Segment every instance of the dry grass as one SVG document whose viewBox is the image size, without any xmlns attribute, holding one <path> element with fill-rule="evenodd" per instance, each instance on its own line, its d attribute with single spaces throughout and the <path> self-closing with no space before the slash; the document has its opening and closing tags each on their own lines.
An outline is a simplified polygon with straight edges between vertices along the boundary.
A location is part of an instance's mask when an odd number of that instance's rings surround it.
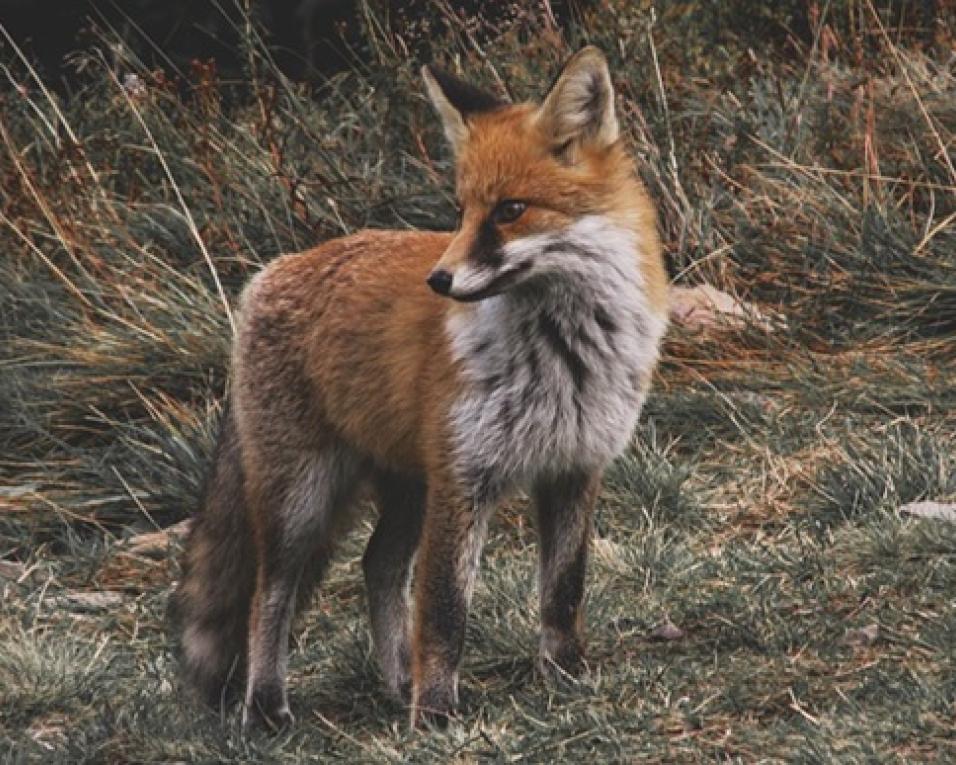
<svg viewBox="0 0 956 765">
<path fill-rule="evenodd" d="M 568 30 L 555 30 L 546 13 L 520 12 L 491 35 L 479 25 L 454 29 L 434 49 L 459 56 L 465 73 L 493 88 L 506 81 L 517 98 L 537 95 L 565 54 L 587 40 L 609 52 L 630 141 L 660 208 L 671 268 L 680 284 L 708 282 L 787 318 L 786 327 L 671 332 L 653 396 L 631 452 L 611 469 L 602 498 L 589 587 L 590 671 L 577 681 L 549 681 L 535 672 L 534 535 L 520 501 L 500 514 L 489 541 L 468 634 L 462 719 L 445 734 L 408 732 L 403 712 L 386 699 L 371 656 L 358 563 L 367 527 L 351 538 L 314 607 L 296 628 L 290 683 L 299 725 L 279 737 L 241 736 L 232 714 L 221 720 L 182 703 L 165 625 L 165 602 L 176 571 L 173 553 L 132 554 L 123 540 L 189 516 L 204 471 L 224 386 L 232 301 L 246 278 L 273 255 L 366 226 L 447 228 L 453 224 L 449 159 L 400 39 L 371 22 L 364 64 L 312 92 L 278 77 L 261 45 L 248 41 L 246 78 L 222 83 L 210 65 L 180 75 L 146 71 L 125 48 L 82 56 L 84 91 L 65 101 L 44 91 L 8 45 L 9 85 L 0 96 L 0 246 L 0 712 L 0 757 L 12 761 L 516 761 L 949 761 L 956 700 L 956 525 L 943 521 L 902 519 L 898 505 L 918 498 L 956 499 L 956 173 L 956 71 L 945 39 L 922 51 L 902 4 L 879 14 L 869 2 L 836 2 L 819 9 L 806 36 L 789 26 L 798 4 L 753 13 L 752 29 L 730 33 L 722 15 L 751 8 L 740 0 L 720 11 L 679 3 L 656 20 L 642 5 L 608 1 Z"/>
</svg>

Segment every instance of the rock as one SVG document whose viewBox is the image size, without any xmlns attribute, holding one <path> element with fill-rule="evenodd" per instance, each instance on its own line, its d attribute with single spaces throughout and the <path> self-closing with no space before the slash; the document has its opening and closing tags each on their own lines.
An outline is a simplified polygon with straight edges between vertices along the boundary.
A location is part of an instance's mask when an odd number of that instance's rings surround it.
<svg viewBox="0 0 956 765">
<path fill-rule="evenodd" d="M 914 502 L 903 505 L 899 509 L 901 513 L 918 517 L 935 519 L 956 522 L 956 503 L 948 503 L 933 501 L 922 501 L 920 502 Z"/>
<path fill-rule="evenodd" d="M 0 560 L 0 578 L 15 580 L 19 580 L 26 572 L 26 567 L 20 563 L 9 561 L 4 561 Z"/>
<path fill-rule="evenodd" d="M 865 646 L 874 644 L 879 636 L 879 626 L 876 622 L 861 628 L 847 630 L 842 642 L 848 645 L 860 645 Z"/>
<path fill-rule="evenodd" d="M 776 326 L 787 326 L 782 318 L 768 313 L 710 285 L 704 284 L 692 287 L 672 287 L 670 291 L 670 314 L 672 321 L 688 328 L 698 330 L 718 328 L 740 329 L 745 327 L 748 323 L 757 325 L 768 331 L 772 331 Z"/>
<path fill-rule="evenodd" d="M 0 499 L 17 499 L 27 497 L 35 493 L 39 489 L 37 484 L 30 483 L 13 486 L 0 486 Z"/>
<path fill-rule="evenodd" d="M 189 531 L 191 520 L 187 519 L 170 527 L 157 531 L 137 535 L 126 540 L 124 544 L 127 553 L 144 557 L 157 558 L 165 557 L 170 544 L 181 539 Z"/>
<path fill-rule="evenodd" d="M 670 641 L 682 639 L 685 635 L 684 631 L 672 623 L 670 619 L 666 619 L 651 632 L 651 637 L 660 640 Z"/>
<path fill-rule="evenodd" d="M 112 608 L 121 605 L 124 601 L 123 593 L 111 590 L 101 591 L 73 591 L 66 594 L 62 599 L 66 607 L 78 606 L 84 609 L 98 610 Z"/>
</svg>

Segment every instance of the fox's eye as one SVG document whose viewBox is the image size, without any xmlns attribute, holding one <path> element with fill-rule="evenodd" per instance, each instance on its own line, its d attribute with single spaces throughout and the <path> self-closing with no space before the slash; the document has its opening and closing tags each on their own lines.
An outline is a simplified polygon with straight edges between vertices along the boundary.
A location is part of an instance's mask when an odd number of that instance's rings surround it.
<svg viewBox="0 0 956 765">
<path fill-rule="evenodd" d="M 492 213 L 492 220 L 496 223 L 510 223 L 516 221 L 524 213 L 527 208 L 527 203 L 517 200 L 503 200 L 497 204 Z"/>
</svg>

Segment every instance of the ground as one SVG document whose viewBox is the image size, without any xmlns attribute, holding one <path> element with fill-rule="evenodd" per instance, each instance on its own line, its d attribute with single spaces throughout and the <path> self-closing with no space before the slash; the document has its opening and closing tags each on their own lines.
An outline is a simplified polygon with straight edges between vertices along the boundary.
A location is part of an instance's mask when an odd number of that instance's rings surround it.
<svg viewBox="0 0 956 765">
<path fill-rule="evenodd" d="M 588 669 L 579 679 L 543 677 L 536 668 L 535 533 L 522 499 L 502 509 L 492 527 L 468 629 L 460 718 L 445 732 L 408 730 L 406 711 L 387 697 L 372 656 L 359 563 L 372 515 L 351 535 L 321 592 L 294 630 L 289 686 L 296 727 L 276 736 L 240 733 L 236 712 L 207 713 L 182 695 L 164 609 L 177 570 L 178 542 L 142 545 L 142 535 L 183 521 L 194 511 L 225 389 L 231 316 L 241 284 L 274 255 L 367 226 L 442 228 L 453 226 L 450 161 L 406 44 L 370 15 L 362 61 L 317 89 L 282 80 L 257 39 L 249 38 L 245 78 L 223 82 L 208 62 L 186 72 L 145 70 L 122 45 L 77 56 L 77 94 L 49 93 L 12 48 L 4 49 L 11 81 L 0 101 L 0 242 L 0 756 L 6 761 L 532 761 L 946 762 L 956 759 L 956 522 L 901 513 L 909 501 L 956 501 L 956 93 L 950 19 L 913 16 L 905 3 L 780 4 L 775 11 L 738 0 L 721 6 L 680 2 L 655 15 L 645 3 L 601 2 L 564 30 L 543 11 L 523 11 L 495 26 L 445 24 L 432 40 L 452 69 L 515 98 L 536 97 L 567 54 L 589 41 L 608 52 L 627 138 L 658 208 L 675 285 L 711 284 L 747 302 L 753 312 L 706 329 L 675 323 L 633 446 L 607 475 L 599 509 L 588 584 Z"/>
</svg>

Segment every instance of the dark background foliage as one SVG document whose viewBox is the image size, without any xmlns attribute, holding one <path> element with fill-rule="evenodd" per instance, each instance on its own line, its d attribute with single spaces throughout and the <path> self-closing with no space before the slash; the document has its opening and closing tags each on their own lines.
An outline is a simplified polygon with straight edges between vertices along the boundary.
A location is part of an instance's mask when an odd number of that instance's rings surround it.
<svg viewBox="0 0 956 765">
<path fill-rule="evenodd" d="M 311 2 L 306 23 L 285 4 L 0 2 L 0 176 L 0 757 L 14 761 L 528 760 L 941 761 L 951 760 L 956 638 L 956 524 L 900 514 L 908 501 L 956 499 L 953 459 L 956 429 L 956 64 L 952 5 L 940 2 L 625 2 L 618 0 L 500 4 Z M 535 673 L 535 539 L 522 499 L 503 509 L 492 530 L 468 634 L 461 720 L 445 735 L 408 732 L 401 711 L 385 697 L 370 654 L 359 563 L 369 517 L 349 540 L 319 598 L 295 630 L 290 680 L 299 726 L 279 738 L 241 737 L 233 717 L 203 713 L 180 696 L 163 612 L 176 567 L 177 525 L 194 511 L 225 388 L 232 313 L 243 282 L 272 257 L 365 227 L 453 227 L 450 158 L 417 77 L 420 64 L 432 59 L 514 100 L 538 97 L 564 59 L 586 42 L 609 55 L 626 142 L 655 201 L 676 289 L 710 284 L 746 302 L 743 318 L 705 331 L 674 323 L 641 427 L 627 455 L 610 470 L 600 504 L 589 584 L 590 671 L 578 681 L 549 681 Z"/>
</svg>

